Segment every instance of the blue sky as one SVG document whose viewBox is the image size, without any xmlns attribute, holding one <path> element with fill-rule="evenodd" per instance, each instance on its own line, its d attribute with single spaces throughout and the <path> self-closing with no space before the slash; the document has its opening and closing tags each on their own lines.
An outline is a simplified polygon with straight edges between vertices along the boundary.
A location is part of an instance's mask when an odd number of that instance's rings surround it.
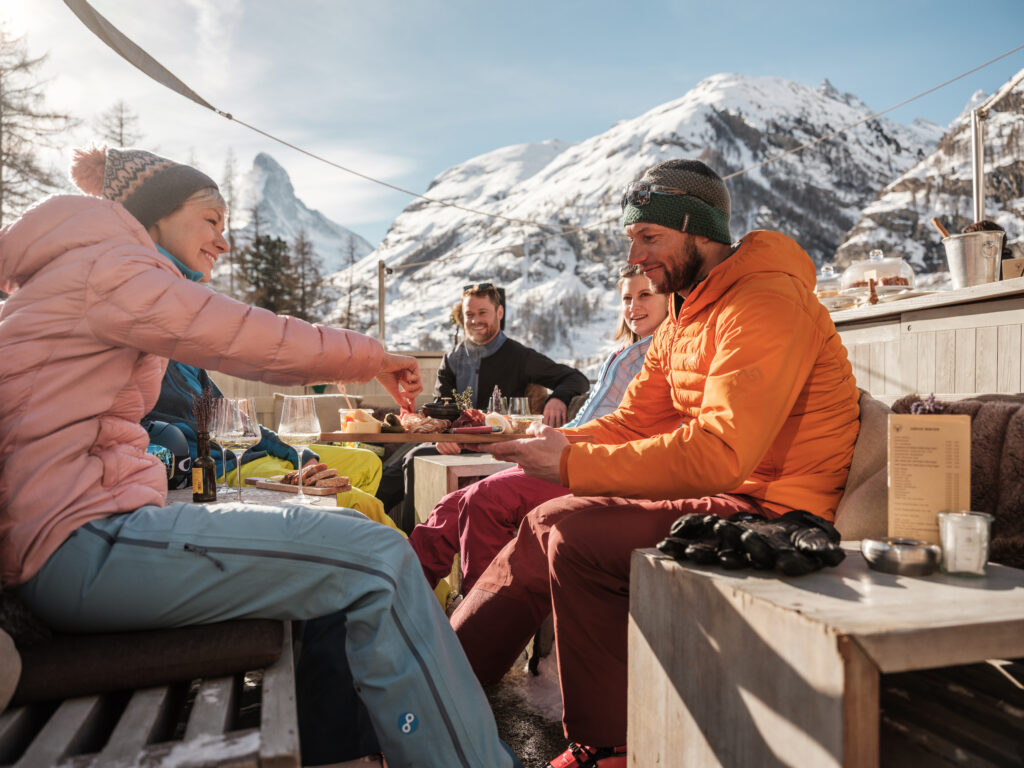
<svg viewBox="0 0 1024 768">
<path fill-rule="evenodd" d="M 485 0 L 91 0 L 94 8 L 214 105 L 259 128 L 357 170 L 414 191 L 425 192 L 432 178 L 452 165 L 500 146 L 555 138 L 574 143 L 680 96 L 708 75 L 723 72 L 777 76 L 816 86 L 825 78 L 880 111 L 1024 43 L 1024 0 L 864 0 L 840 3 L 819 0 L 613 3 L 602 0 L 519 0 L 499 4 Z M 89 142 L 89 121 L 120 98 L 139 114 L 144 146 L 175 159 L 194 162 L 218 180 L 229 148 L 244 167 L 259 150 L 269 152 L 288 170 L 300 199 L 376 244 L 411 198 L 319 164 L 173 94 L 128 65 L 88 32 L 60 0 L 0 0 L 0 17 L 26 36 L 33 54 L 47 53 L 48 107 L 78 114 L 86 122 L 68 138 L 67 147 Z M 944 125 L 956 117 L 975 90 L 993 91 L 1024 67 L 1024 50 L 887 116 L 903 123 L 920 116 Z"/>
</svg>

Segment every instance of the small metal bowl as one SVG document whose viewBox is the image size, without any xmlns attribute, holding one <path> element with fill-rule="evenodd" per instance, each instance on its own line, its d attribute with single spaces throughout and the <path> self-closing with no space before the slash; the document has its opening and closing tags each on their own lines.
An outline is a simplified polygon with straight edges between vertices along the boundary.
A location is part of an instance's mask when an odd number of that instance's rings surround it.
<svg viewBox="0 0 1024 768">
<path fill-rule="evenodd" d="M 422 411 L 425 416 L 433 418 L 444 419 L 451 421 L 456 420 L 461 413 L 459 406 L 453 403 L 435 402 L 422 405 Z"/>
<path fill-rule="evenodd" d="M 936 571 L 939 566 L 941 558 L 941 547 L 935 544 L 915 539 L 891 537 L 885 537 L 874 539 L 864 539 L 861 544 L 861 552 L 869 567 L 875 570 L 887 573 L 908 576 L 926 576 Z"/>
</svg>

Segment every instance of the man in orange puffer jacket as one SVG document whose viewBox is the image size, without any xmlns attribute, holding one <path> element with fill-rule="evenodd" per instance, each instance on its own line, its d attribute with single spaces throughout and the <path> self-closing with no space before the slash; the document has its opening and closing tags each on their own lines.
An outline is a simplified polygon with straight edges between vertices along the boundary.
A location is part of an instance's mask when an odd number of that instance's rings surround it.
<svg viewBox="0 0 1024 768">
<path fill-rule="evenodd" d="M 486 683 L 503 675 L 549 612 L 554 613 L 566 735 L 574 744 L 550 764 L 555 768 L 618 768 L 626 765 L 626 648 L 630 552 L 659 542 L 680 515 L 696 512 L 723 516 L 747 511 L 772 517 L 801 508 L 831 521 L 843 490 L 859 428 L 858 393 L 848 357 L 827 311 L 814 296 L 815 266 L 796 242 L 778 232 L 754 231 L 732 244 L 729 230 L 730 200 L 723 179 L 698 160 L 671 160 L 654 166 L 625 190 L 622 220 L 632 244 L 628 262 L 640 265 L 660 293 L 675 293 L 671 316 L 656 332 L 642 369 L 615 412 L 568 430 L 540 429 L 538 438 L 490 446 L 494 456 L 518 462 L 528 474 L 563 485 L 570 494 L 540 505 L 526 517 L 515 540 L 503 549 L 453 616 L 453 624 L 478 676 Z M 566 434 L 591 434 L 592 441 L 569 444 Z"/>
</svg>

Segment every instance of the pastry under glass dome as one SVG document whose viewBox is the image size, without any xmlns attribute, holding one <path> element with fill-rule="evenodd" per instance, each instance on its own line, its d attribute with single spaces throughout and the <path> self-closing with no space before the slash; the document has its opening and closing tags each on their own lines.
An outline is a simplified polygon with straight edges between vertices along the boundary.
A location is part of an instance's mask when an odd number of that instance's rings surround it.
<svg viewBox="0 0 1024 768">
<path fill-rule="evenodd" d="M 871 281 L 874 281 L 875 290 L 878 295 L 893 294 L 915 289 L 915 275 L 911 266 L 900 257 L 886 257 L 881 250 L 876 249 L 871 251 L 868 259 L 854 262 L 844 270 L 840 282 L 840 294 L 846 296 L 869 296 Z"/>
</svg>

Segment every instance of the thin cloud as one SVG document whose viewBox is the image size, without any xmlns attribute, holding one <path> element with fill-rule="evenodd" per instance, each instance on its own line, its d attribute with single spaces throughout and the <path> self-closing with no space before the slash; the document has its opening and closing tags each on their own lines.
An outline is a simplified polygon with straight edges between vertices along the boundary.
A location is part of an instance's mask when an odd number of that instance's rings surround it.
<svg viewBox="0 0 1024 768">
<path fill-rule="evenodd" d="M 234 56 L 233 45 L 234 34 L 242 16 L 242 0 L 184 0 L 184 4 L 192 9 L 196 14 L 195 28 L 197 55 L 201 55 L 212 72 L 222 79 L 226 77 L 231 70 L 231 62 Z"/>
</svg>

